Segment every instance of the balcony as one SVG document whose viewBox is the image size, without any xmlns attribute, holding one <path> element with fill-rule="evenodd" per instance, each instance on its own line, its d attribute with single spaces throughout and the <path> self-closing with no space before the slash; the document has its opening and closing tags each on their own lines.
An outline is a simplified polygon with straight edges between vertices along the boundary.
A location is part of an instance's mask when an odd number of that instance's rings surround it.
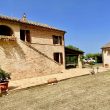
<svg viewBox="0 0 110 110">
<path fill-rule="evenodd" d="M 0 40 L 7 41 L 16 41 L 16 38 L 13 34 L 12 36 L 0 35 Z"/>
</svg>

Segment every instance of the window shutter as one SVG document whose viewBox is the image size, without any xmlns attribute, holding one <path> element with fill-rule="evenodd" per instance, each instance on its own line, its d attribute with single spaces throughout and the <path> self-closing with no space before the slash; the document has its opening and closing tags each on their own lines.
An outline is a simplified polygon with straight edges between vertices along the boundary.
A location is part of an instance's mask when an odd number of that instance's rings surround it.
<svg viewBox="0 0 110 110">
<path fill-rule="evenodd" d="M 63 64 L 63 55 L 64 54 L 60 53 L 60 63 Z"/>
</svg>

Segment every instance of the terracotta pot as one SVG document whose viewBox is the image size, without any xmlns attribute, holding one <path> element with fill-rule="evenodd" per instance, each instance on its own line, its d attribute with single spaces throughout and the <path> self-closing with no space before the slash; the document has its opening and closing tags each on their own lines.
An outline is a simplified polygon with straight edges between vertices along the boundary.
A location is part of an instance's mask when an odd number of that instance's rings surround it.
<svg viewBox="0 0 110 110">
<path fill-rule="evenodd" d="M 48 85 L 49 84 L 54 83 L 58 83 L 58 80 L 55 78 L 51 78 L 47 80 Z"/>
<path fill-rule="evenodd" d="M 9 91 L 8 90 L 8 83 L 10 82 L 6 81 L 8 82 L 4 82 L 0 83 L 0 89 L 2 93 L 5 92 Z"/>
</svg>

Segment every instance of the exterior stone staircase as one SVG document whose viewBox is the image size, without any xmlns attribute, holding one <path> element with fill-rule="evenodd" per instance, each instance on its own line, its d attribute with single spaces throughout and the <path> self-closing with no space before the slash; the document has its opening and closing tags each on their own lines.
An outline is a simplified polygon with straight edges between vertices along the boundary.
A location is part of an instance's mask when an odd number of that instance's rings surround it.
<svg viewBox="0 0 110 110">
<path fill-rule="evenodd" d="M 39 50 L 32 46 L 30 43 L 21 41 L 23 43 L 27 46 L 35 51 L 40 54 L 44 57 L 48 58 L 50 60 L 55 63 L 59 65 L 61 65 L 61 64 L 57 62 L 48 56 L 44 53 L 43 53 Z"/>
<path fill-rule="evenodd" d="M 45 75 L 61 73 L 62 71 L 62 65 L 56 62 L 51 58 L 46 55 L 37 49 L 32 46 L 28 43 L 20 41 L 21 40 L 12 41 L 6 40 L 8 41 L 2 40 L 4 41 L 0 40 L 0 55 L 1 55 L 0 59 L 1 63 L 0 62 L 0 67 L 4 70 L 11 73 L 11 76 L 12 80 L 17 80 L 22 79 L 35 77 L 40 76 L 45 76 Z"/>
</svg>

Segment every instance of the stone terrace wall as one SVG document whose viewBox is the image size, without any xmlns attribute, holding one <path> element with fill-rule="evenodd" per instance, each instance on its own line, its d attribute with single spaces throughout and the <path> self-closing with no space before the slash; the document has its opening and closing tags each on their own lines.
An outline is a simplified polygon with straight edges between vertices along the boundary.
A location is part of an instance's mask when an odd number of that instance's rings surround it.
<svg viewBox="0 0 110 110">
<path fill-rule="evenodd" d="M 58 64 L 51 60 L 39 53 L 30 48 L 26 45 L 20 41 L 17 42 L 13 41 L 3 41 L 1 42 L 0 40 L 0 52 L 1 58 L 0 56 L 1 65 L 0 63 L 1 68 L 13 74 L 12 75 L 11 74 L 12 80 L 22 79 L 32 77 L 45 75 L 50 74 L 58 73 L 62 71 L 62 67 Z"/>
</svg>

